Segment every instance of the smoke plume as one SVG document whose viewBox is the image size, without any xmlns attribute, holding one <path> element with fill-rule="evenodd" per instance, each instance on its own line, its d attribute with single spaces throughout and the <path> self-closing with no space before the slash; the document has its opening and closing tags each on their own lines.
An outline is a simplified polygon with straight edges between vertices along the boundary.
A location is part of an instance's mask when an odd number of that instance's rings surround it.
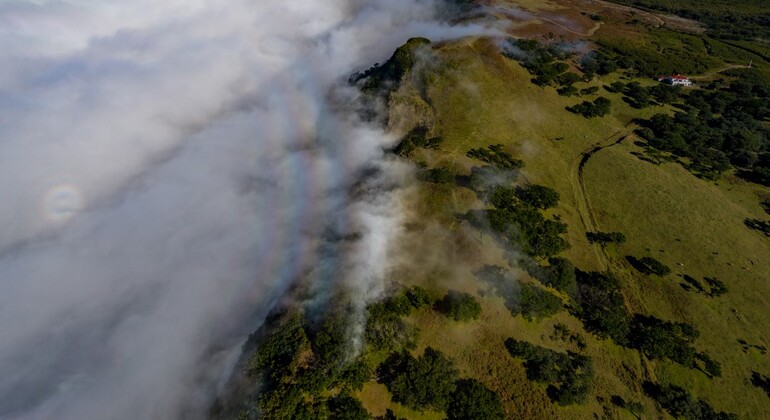
<svg viewBox="0 0 770 420">
<path fill-rule="evenodd" d="M 415 35 L 440 40 L 476 33 L 479 27 L 450 27 L 435 21 L 435 4 L 420 0 L 132 0 L 9 0 L 0 4 L 0 207 L 0 283 L 0 419 L 154 419 L 202 417 L 246 336 L 299 276 L 309 276 L 321 291 L 325 283 L 341 281 L 365 299 L 378 294 L 387 259 L 388 241 L 398 224 L 398 194 L 386 185 L 397 185 L 405 169 L 385 159 L 382 150 L 395 140 L 376 127 L 366 126 L 334 104 L 353 100 L 356 92 L 341 85 L 351 72 L 385 60 L 398 45 Z M 350 194 L 363 172 L 378 167 L 383 180 L 359 194 Z M 359 245 L 349 248 L 326 245 L 329 235 L 360 234 Z"/>
</svg>

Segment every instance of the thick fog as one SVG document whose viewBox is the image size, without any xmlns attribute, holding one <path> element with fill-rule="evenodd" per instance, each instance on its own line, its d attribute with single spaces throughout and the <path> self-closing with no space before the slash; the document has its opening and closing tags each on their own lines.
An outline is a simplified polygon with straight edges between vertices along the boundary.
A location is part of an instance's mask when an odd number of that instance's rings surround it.
<svg viewBox="0 0 770 420">
<path fill-rule="evenodd" d="M 347 106 L 356 92 L 343 86 L 348 74 L 384 60 L 410 36 L 425 36 L 437 40 L 470 34 L 478 28 L 452 28 L 434 21 L 435 5 L 421 0 L 9 0 L 0 2 L 0 326 L 0 419 L 156 419 L 202 417 L 245 337 L 298 276 L 316 276 L 321 285 L 340 279 L 355 292 L 371 298 L 381 287 L 390 239 L 398 227 L 398 191 L 376 185 L 397 185 L 407 170 L 384 157 L 382 149 L 394 141 L 378 128 L 357 122 Z M 364 169 L 381 168 L 372 193 L 349 194 Z M 325 247 L 330 231 L 361 235 L 357 246 Z"/>
</svg>

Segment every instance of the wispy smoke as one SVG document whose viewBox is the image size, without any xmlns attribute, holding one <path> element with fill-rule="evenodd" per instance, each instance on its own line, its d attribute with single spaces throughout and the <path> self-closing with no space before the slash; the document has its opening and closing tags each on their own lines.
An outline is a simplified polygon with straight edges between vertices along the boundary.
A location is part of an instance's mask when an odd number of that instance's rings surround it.
<svg viewBox="0 0 770 420">
<path fill-rule="evenodd" d="M 398 217 L 397 197 L 385 187 L 401 169 L 383 160 L 382 149 L 393 141 L 378 128 L 363 125 L 329 105 L 330 91 L 351 72 L 385 60 L 399 44 L 416 35 L 439 40 L 479 32 L 473 27 L 451 28 L 433 21 L 434 4 L 418 0 L 165 0 L 37 1 L 9 0 L 0 4 L 0 224 L 0 419 L 115 419 L 194 418 L 203 416 L 225 367 L 237 356 L 241 341 L 299 275 L 317 275 L 319 281 L 333 281 L 315 266 L 329 263 L 320 252 L 328 230 L 355 232 L 363 237 L 326 274 L 334 273 L 364 298 L 378 294 L 387 256 L 388 241 Z M 382 194 L 350 194 L 365 168 L 388 171 Z M 337 98 L 356 95 L 338 86 Z"/>
</svg>

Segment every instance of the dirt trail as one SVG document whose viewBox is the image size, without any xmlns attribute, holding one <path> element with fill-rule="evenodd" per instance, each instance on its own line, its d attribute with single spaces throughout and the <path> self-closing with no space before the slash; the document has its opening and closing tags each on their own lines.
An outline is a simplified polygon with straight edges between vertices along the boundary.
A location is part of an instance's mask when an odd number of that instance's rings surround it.
<svg viewBox="0 0 770 420">
<path fill-rule="evenodd" d="M 749 68 L 749 65 L 742 65 L 728 64 L 718 69 L 708 72 L 704 74 L 695 76 L 694 78 L 699 79 L 707 79 L 715 76 L 722 72 L 727 70 L 745 68 Z"/>
<path fill-rule="evenodd" d="M 584 176 L 584 169 L 589 160 L 598 152 L 606 148 L 619 144 L 624 140 L 632 133 L 636 126 L 632 124 L 628 124 L 623 129 L 619 130 L 606 139 L 593 144 L 578 155 L 571 164 L 570 177 L 576 205 L 585 232 L 595 232 L 599 230 L 597 224 L 595 215 L 591 207 L 587 194 Z M 593 245 L 592 247 L 601 266 L 606 270 L 610 268 L 610 260 L 599 245 Z"/>
</svg>

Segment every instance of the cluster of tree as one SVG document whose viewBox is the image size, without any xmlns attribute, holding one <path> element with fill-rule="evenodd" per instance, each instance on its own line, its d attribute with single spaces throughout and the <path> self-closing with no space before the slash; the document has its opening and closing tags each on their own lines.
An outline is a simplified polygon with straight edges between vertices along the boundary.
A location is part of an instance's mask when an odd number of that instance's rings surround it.
<svg viewBox="0 0 770 420">
<path fill-rule="evenodd" d="M 571 107 L 565 108 L 569 111 L 583 116 L 586 118 L 602 117 L 609 113 L 611 109 L 611 101 L 604 97 L 598 97 L 592 102 L 588 101 L 584 101 Z"/>
<path fill-rule="evenodd" d="M 368 315 L 365 333 L 366 343 L 374 349 L 379 350 L 394 350 L 402 348 L 414 348 L 418 333 L 416 327 L 403 321 L 403 317 L 409 315 L 412 309 L 419 308 L 427 305 L 431 305 L 434 301 L 426 290 L 416 286 L 407 290 L 400 290 L 381 301 L 370 304 L 368 308 Z"/>
<path fill-rule="evenodd" d="M 766 236 L 770 237 L 770 221 L 764 221 L 757 219 L 752 219 L 748 218 L 744 220 L 744 224 L 751 229 L 759 232 Z"/>
<path fill-rule="evenodd" d="M 212 418 L 284 418 L 305 419 L 326 418 L 337 415 L 341 418 L 354 419 L 367 419 L 371 417 L 356 399 L 349 395 L 350 391 L 359 389 L 373 376 L 373 370 L 362 358 L 349 363 L 343 362 L 349 343 L 347 338 L 346 307 L 337 312 L 331 311 L 322 315 L 317 319 L 308 318 L 297 310 L 283 309 L 269 316 L 262 328 L 250 336 L 245 348 L 252 353 L 241 362 L 245 376 L 257 395 L 255 406 L 249 397 L 233 401 L 218 401 L 212 409 Z M 325 391 L 339 389 L 337 396 L 328 398 Z"/>
<path fill-rule="evenodd" d="M 628 74 L 651 77 L 655 77 L 664 74 L 682 73 L 689 74 L 697 74 L 705 72 L 710 68 L 719 64 L 718 60 L 709 55 L 707 51 L 692 47 L 692 42 L 702 43 L 701 39 L 695 36 L 689 37 L 680 33 L 665 31 L 653 31 L 641 42 L 623 37 L 606 37 L 596 41 L 600 48 L 597 59 L 604 68 L 614 71 L 618 69 L 627 70 Z"/>
<path fill-rule="evenodd" d="M 770 116 L 770 89 L 766 82 L 749 78 L 742 78 L 731 83 L 727 88 L 719 90 L 696 90 L 689 93 L 686 98 L 684 111 L 676 113 L 673 117 L 665 114 L 657 114 L 644 123 L 645 127 L 637 132 L 654 148 L 690 160 L 687 168 L 698 175 L 708 179 L 716 179 L 720 174 L 733 166 L 739 168 L 739 175 L 753 182 L 770 185 L 770 130 L 763 121 Z"/>
<path fill-rule="evenodd" d="M 548 265 L 528 264 L 526 268 L 529 274 L 540 282 L 563 292 L 573 298 L 577 295 L 577 286 L 575 268 L 573 264 L 565 258 L 561 257 L 552 257 L 548 259 Z"/>
<path fill-rule="evenodd" d="M 555 351 L 526 342 L 508 338 L 505 344 L 510 354 L 514 357 L 523 359 L 528 379 L 535 381 L 549 384 L 547 394 L 551 400 L 561 405 L 584 404 L 587 400 L 588 396 L 592 389 L 592 384 L 594 373 L 592 361 L 589 357 L 572 352 L 563 353 Z"/>
<path fill-rule="evenodd" d="M 766 393 L 769 398 L 770 396 L 770 378 L 755 371 L 752 374 L 751 381 L 752 385 L 761 389 Z"/>
<path fill-rule="evenodd" d="M 567 230 L 566 224 L 545 217 L 537 208 L 519 198 L 517 189 L 512 187 L 496 187 L 489 200 L 495 209 L 481 212 L 493 231 L 512 246 L 519 247 L 526 253 L 533 256 L 550 257 L 568 249 L 569 245 L 566 239 L 562 236 Z M 525 194 L 526 199 L 536 199 L 536 204 L 549 204 L 543 197 L 538 198 Z"/>
<path fill-rule="evenodd" d="M 531 39 L 510 39 L 504 49 L 504 53 L 507 57 L 519 61 L 534 77 L 531 81 L 539 86 L 560 86 L 564 88 L 571 87 L 575 83 L 584 79 L 580 74 L 568 71 L 571 67 L 562 60 L 566 60 L 573 55 L 569 50 L 562 45 L 556 44 L 547 45 Z"/>
<path fill-rule="evenodd" d="M 693 3 L 674 0 L 618 0 L 616 2 L 677 15 L 702 22 L 707 25 L 709 35 L 723 39 L 740 40 L 767 39 L 770 35 L 770 11 L 767 6 L 761 2 L 748 0 L 727 3 L 720 1 L 704 1 Z"/>
<path fill-rule="evenodd" d="M 674 418 L 682 418 L 686 420 L 701 420 L 705 419 L 716 420 L 731 420 L 739 418 L 735 414 L 716 411 L 705 401 L 693 397 L 688 391 L 681 387 L 672 384 L 666 385 L 661 385 L 646 381 L 643 386 L 645 393 L 654 399 Z"/>
<path fill-rule="evenodd" d="M 603 76 L 612 73 L 618 69 L 621 65 L 618 63 L 621 58 L 605 49 L 602 49 L 597 51 L 593 51 L 583 56 L 581 60 L 581 69 L 588 80 L 591 79 L 596 75 Z M 631 65 L 628 63 L 623 63 L 623 68 L 627 68 Z"/>
<path fill-rule="evenodd" d="M 377 369 L 378 382 L 385 384 L 392 396 L 393 401 L 419 411 L 430 409 L 438 411 L 446 410 L 452 394 L 456 388 L 455 384 L 458 374 L 453 362 L 441 352 L 428 346 L 421 356 L 416 358 L 406 351 L 392 353 Z"/>
<path fill-rule="evenodd" d="M 506 307 L 510 310 L 513 316 L 521 314 L 526 319 L 530 321 L 549 317 L 563 309 L 563 301 L 557 296 L 539 287 L 518 281 L 507 275 L 502 267 L 487 265 L 476 273 L 477 277 L 494 288 L 496 294 L 504 298 Z"/>
<path fill-rule="evenodd" d="M 461 292 L 455 290 L 451 290 L 440 300 L 433 305 L 435 310 L 456 321 L 465 322 L 477 319 L 481 313 L 481 306 L 478 302 L 475 297 L 467 293 Z"/>
<path fill-rule="evenodd" d="M 696 353 L 692 343 L 699 335 L 698 331 L 690 325 L 685 323 L 675 323 L 644 315 L 636 314 L 633 319 L 628 340 L 629 346 L 637 349 L 651 359 L 668 359 L 687 367 L 695 367 Z"/>
<path fill-rule="evenodd" d="M 543 210 L 555 207 L 559 203 L 560 197 L 557 191 L 556 191 L 551 188 L 534 184 L 530 184 L 522 187 L 517 187 L 514 192 L 515 197 L 535 208 Z M 504 196 L 499 198 L 507 199 L 506 194 L 510 191 L 507 189 L 497 190 Z"/>
<path fill-rule="evenodd" d="M 673 86 L 665 84 L 658 84 L 648 87 L 643 87 L 637 82 L 630 82 L 624 86 L 618 91 L 625 95 L 624 99 L 634 107 L 640 109 L 648 107 L 652 105 L 659 105 L 670 104 L 677 101 L 680 97 L 682 90 L 682 86 Z M 618 86 L 610 86 L 614 89 Z"/>
<path fill-rule="evenodd" d="M 472 149 L 467 152 L 467 156 L 488 163 L 498 169 L 503 170 L 517 170 L 523 167 L 524 165 L 523 161 L 514 158 L 509 152 L 505 151 L 504 146 L 500 144 L 492 145 L 487 148 Z"/>
<path fill-rule="evenodd" d="M 621 345 L 626 345 L 628 341 L 628 336 L 631 329 L 630 322 L 621 290 L 620 282 L 615 277 L 608 273 L 590 272 L 585 272 L 577 270 L 578 300 L 579 307 L 576 314 L 583 322 L 587 330 L 603 338 L 609 338 Z"/>
<path fill-rule="evenodd" d="M 592 244 L 598 244 L 603 248 L 610 244 L 614 244 L 618 245 L 622 244 L 626 242 L 626 238 L 624 234 L 620 232 L 603 232 L 587 232 L 586 235 L 588 241 Z"/>
<path fill-rule="evenodd" d="M 410 157 L 418 148 L 433 149 L 438 148 L 443 141 L 443 138 L 439 137 L 428 137 L 429 129 L 423 126 L 418 126 L 407 134 L 392 151 L 395 154 L 402 157 Z"/>
<path fill-rule="evenodd" d="M 378 95 L 387 95 L 398 87 L 398 85 L 406 74 L 413 68 L 416 61 L 416 51 L 420 48 L 430 47 L 431 41 L 425 38 L 411 38 L 404 45 L 398 48 L 390 59 L 383 64 L 376 64 L 369 69 L 363 72 L 357 72 L 350 76 L 350 83 L 361 83 L 360 88 L 364 93 Z"/>
<path fill-rule="evenodd" d="M 632 256 L 626 256 L 627 261 L 636 269 L 640 272 L 646 275 L 656 275 L 662 277 L 668 275 L 671 271 L 670 267 L 667 266 L 658 260 L 652 257 L 646 256 L 639 259 Z"/>
<path fill-rule="evenodd" d="M 427 410 L 446 411 L 448 419 L 467 419 L 471 418 L 496 419 L 504 419 L 504 411 L 498 394 L 490 390 L 478 381 L 473 379 L 458 379 L 458 372 L 452 361 L 439 351 L 429 347 L 417 358 L 405 351 L 393 353 L 378 367 L 378 381 L 386 385 L 394 401 L 418 411 Z"/>
<path fill-rule="evenodd" d="M 704 353 L 697 353 L 693 346 L 693 342 L 699 335 L 697 330 L 689 324 L 665 321 L 654 317 L 637 314 L 630 318 L 625 305 L 625 301 L 620 291 L 620 283 L 615 277 L 604 273 L 578 271 L 579 307 L 576 314 L 584 323 L 586 329 L 601 337 L 608 337 L 618 344 L 638 350 L 651 359 L 668 359 L 687 367 L 699 369 L 711 377 L 721 376 L 721 365 Z"/>
</svg>

